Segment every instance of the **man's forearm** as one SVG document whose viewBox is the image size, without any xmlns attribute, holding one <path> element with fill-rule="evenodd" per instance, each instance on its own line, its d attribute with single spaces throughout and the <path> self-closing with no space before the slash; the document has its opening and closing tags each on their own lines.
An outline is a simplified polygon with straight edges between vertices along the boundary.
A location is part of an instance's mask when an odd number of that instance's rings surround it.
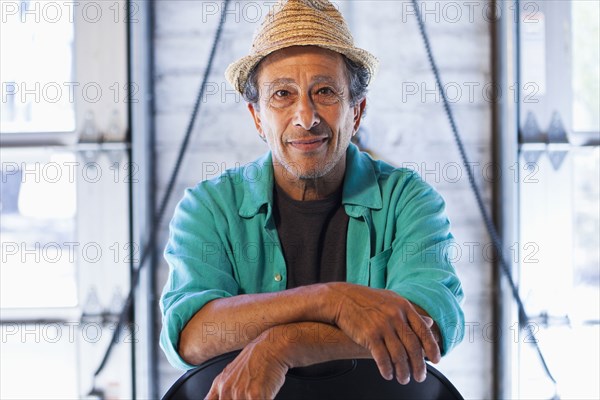
<svg viewBox="0 0 600 400">
<path fill-rule="evenodd" d="M 326 297 L 327 293 L 326 284 L 316 284 L 283 291 L 283 292 L 242 295 L 214 300 L 208 303 L 198 311 L 185 327 L 180 336 L 179 353 L 186 362 L 197 365 L 214 357 L 227 352 L 241 349 L 265 331 L 275 325 L 281 325 L 305 321 L 314 321 L 331 322 L 328 316 Z"/>
<path fill-rule="evenodd" d="M 286 373 L 290 368 L 306 366 L 322 362 L 347 358 L 365 358 L 369 356 L 369 352 L 356 344 L 338 328 L 328 324 L 313 322 L 302 322 L 274 326 L 264 332 L 241 351 L 215 379 L 206 398 L 211 399 L 250 398 L 274 398 L 284 382 Z"/>
<path fill-rule="evenodd" d="M 342 331 L 333 325 L 317 322 L 299 322 L 275 326 L 264 332 L 257 340 L 262 341 L 264 345 L 271 346 L 275 349 L 277 355 L 289 368 L 302 367 L 334 360 L 364 358 L 372 358 L 371 353 L 365 348 L 357 344 Z"/>
</svg>

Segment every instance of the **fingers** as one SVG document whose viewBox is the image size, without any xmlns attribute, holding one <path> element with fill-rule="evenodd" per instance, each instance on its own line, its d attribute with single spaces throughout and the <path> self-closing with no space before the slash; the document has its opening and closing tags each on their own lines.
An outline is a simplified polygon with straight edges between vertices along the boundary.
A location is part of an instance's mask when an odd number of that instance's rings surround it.
<svg viewBox="0 0 600 400">
<path fill-rule="evenodd" d="M 409 383 L 411 374 L 417 382 L 421 382 L 425 380 L 426 376 L 426 367 L 423 350 L 420 342 L 416 335 L 411 329 L 408 323 L 404 323 L 400 329 L 392 330 L 385 334 L 384 338 L 376 341 L 372 346 L 371 353 L 376 363 L 383 378 L 387 380 L 393 379 L 394 373 L 397 381 L 401 384 L 405 384 Z"/>
<path fill-rule="evenodd" d="M 426 356 L 431 362 L 436 363 L 440 361 L 441 357 L 441 352 L 432 330 L 434 322 L 430 317 L 421 315 L 416 312 L 408 313 L 408 321 L 412 329 L 420 341 L 420 345 L 424 351 Z"/>
<path fill-rule="evenodd" d="M 420 342 L 412 330 L 407 322 L 404 322 L 399 330 L 394 328 L 390 325 L 376 340 L 373 335 L 369 344 L 371 353 L 383 378 L 387 380 L 393 379 L 395 372 L 396 380 L 401 384 L 407 384 L 410 380 L 411 372 L 418 382 L 425 380 L 426 368 L 424 361 L 423 352 Z"/>
<path fill-rule="evenodd" d="M 404 346 L 394 331 L 393 337 L 389 338 L 386 342 L 386 346 L 390 351 L 391 356 L 397 381 L 401 384 L 405 384 L 409 383 L 410 379 L 410 375 L 409 358 Z"/>
<path fill-rule="evenodd" d="M 425 361 L 423 355 L 423 351 L 420 342 L 412 332 L 407 332 L 402 339 L 403 343 L 405 343 L 405 348 L 408 355 L 408 359 L 410 364 L 410 368 L 412 372 L 412 375 L 417 382 L 423 382 L 426 377 L 426 366 Z"/>
<path fill-rule="evenodd" d="M 404 317 L 400 315 L 400 319 L 403 320 L 401 326 L 396 330 L 396 334 L 403 347 L 403 351 L 398 356 L 399 369 L 403 372 L 409 369 L 410 364 L 410 370 L 408 374 L 410 377 L 410 371 L 412 371 L 412 375 L 417 382 L 421 382 L 425 380 L 426 376 L 426 367 L 423 355 L 423 348 L 417 334 L 412 327 Z M 399 380 L 400 383 L 408 383 L 408 379 Z M 398 378 L 405 378 L 401 374 Z"/>
<path fill-rule="evenodd" d="M 220 377 L 220 374 L 213 382 L 210 389 L 208 393 L 205 397 L 204 400 L 218 400 L 219 398 L 219 386 L 218 382 Z"/>
<path fill-rule="evenodd" d="M 429 329 L 430 328 L 432 327 L 434 322 L 433 319 L 427 316 L 422 315 L 421 317 Z"/>
<path fill-rule="evenodd" d="M 387 372 L 387 366 L 391 360 L 397 381 L 402 384 L 408 384 L 411 374 L 418 383 L 426 380 L 427 367 L 424 358 L 426 354 L 434 362 L 438 362 L 441 357 L 439 348 L 431 330 L 434 320 L 427 316 L 421 316 L 413 310 L 405 313 L 400 311 L 397 317 L 395 328 L 392 332 L 388 332 L 384 336 L 385 349 L 377 351 L 382 355 L 374 356 L 379 367 Z M 383 368 L 379 365 L 378 358 L 383 359 Z M 382 374 L 384 378 L 389 379 L 386 375 Z"/>
<path fill-rule="evenodd" d="M 262 348 L 254 344 L 250 344 L 228 365 L 224 369 L 214 380 L 208 393 L 205 398 L 210 400 L 223 399 L 273 399 L 284 383 L 287 370 L 282 364 L 271 357 L 263 358 Z"/>
<path fill-rule="evenodd" d="M 382 377 L 387 380 L 393 379 L 393 371 L 394 371 L 388 350 L 386 345 L 383 340 L 379 339 L 372 344 L 370 351 Z"/>
</svg>

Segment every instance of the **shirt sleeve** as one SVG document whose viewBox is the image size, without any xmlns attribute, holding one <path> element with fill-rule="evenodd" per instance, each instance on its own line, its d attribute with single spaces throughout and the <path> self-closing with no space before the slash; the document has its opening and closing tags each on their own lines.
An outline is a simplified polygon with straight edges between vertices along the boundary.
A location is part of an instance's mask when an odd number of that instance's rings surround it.
<svg viewBox="0 0 600 400">
<path fill-rule="evenodd" d="M 393 241 L 392 250 L 388 264 L 388 276 L 386 288 L 394 291 L 425 310 L 433 319 L 440 329 L 442 337 L 442 356 L 462 341 L 464 334 L 464 316 L 461 306 L 464 296 L 460 281 L 454 268 L 449 259 L 448 253 L 454 242 L 450 230 L 450 224 L 445 213 L 445 203 L 441 196 L 415 173 L 411 173 L 402 190 L 397 192 L 395 212 L 396 226 L 396 235 Z"/>
<path fill-rule="evenodd" d="M 162 328 L 160 336 L 160 345 L 171 365 L 182 370 L 194 368 L 179 356 L 178 347 L 180 334 L 190 319 L 209 301 L 238 294 L 239 287 L 234 278 L 223 231 L 216 227 L 227 225 L 220 213 L 215 210 L 206 191 L 202 189 L 202 184 L 193 189 L 187 189 L 183 198 L 177 206 L 169 226 L 169 239 L 163 255 L 169 266 L 169 275 L 160 300 L 160 306 L 162 314 Z"/>
</svg>

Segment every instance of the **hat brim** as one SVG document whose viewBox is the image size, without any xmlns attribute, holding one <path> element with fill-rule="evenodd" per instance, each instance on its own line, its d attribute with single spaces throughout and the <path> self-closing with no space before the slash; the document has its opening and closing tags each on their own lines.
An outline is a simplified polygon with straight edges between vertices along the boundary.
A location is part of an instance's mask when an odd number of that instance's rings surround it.
<svg viewBox="0 0 600 400">
<path fill-rule="evenodd" d="M 225 76 L 227 80 L 238 92 L 243 93 L 248 77 L 253 68 L 263 59 L 274 52 L 281 49 L 294 46 L 316 46 L 331 50 L 344 55 L 354 62 L 367 68 L 370 74 L 371 81 L 376 74 L 379 62 L 375 56 L 365 50 L 359 48 L 353 47 L 336 46 L 329 43 L 304 43 L 292 44 L 287 43 L 283 45 L 270 48 L 266 51 L 246 56 L 229 65 L 225 72 Z"/>
</svg>

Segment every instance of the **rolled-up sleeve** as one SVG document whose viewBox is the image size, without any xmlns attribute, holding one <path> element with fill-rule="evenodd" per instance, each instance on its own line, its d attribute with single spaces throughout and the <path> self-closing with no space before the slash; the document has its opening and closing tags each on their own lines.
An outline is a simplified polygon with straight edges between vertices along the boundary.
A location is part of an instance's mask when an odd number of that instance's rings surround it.
<svg viewBox="0 0 600 400">
<path fill-rule="evenodd" d="M 444 200 L 432 187 L 421 179 L 417 174 L 413 173 L 398 196 L 395 210 L 396 232 L 388 265 L 388 276 L 386 288 L 394 291 L 425 310 L 436 322 L 441 331 L 443 343 L 443 355 L 463 340 L 464 333 L 464 316 L 461 306 L 464 296 L 461 284 L 455 269 L 449 259 L 448 253 L 454 242 L 450 230 L 450 224 L 446 216 Z"/>
<path fill-rule="evenodd" d="M 169 226 L 170 230 L 168 243 L 164 252 L 164 256 L 169 266 L 169 275 L 160 300 L 160 306 L 162 314 L 162 328 L 160 338 L 160 344 L 168 360 L 174 367 L 186 370 L 194 367 L 183 360 L 179 355 L 178 348 L 180 334 L 191 318 L 208 302 L 220 298 L 238 295 L 239 286 L 233 276 L 232 268 L 224 235 L 217 227 L 224 223 L 206 193 L 200 185 L 187 191 L 177 206 Z"/>
</svg>

